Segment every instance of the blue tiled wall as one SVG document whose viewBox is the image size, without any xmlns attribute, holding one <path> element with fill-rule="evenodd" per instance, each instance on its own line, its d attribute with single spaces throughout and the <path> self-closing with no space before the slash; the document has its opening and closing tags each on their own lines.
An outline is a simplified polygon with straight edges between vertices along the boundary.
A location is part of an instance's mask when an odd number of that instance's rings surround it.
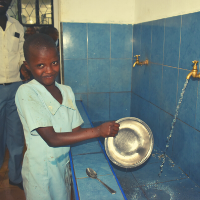
<svg viewBox="0 0 200 200">
<path fill-rule="evenodd" d="M 137 117 L 145 121 L 150 127 L 154 136 L 155 144 L 163 150 L 165 150 L 166 141 L 169 134 L 173 117 L 187 75 L 192 68 L 192 60 L 200 60 L 200 24 L 198 23 L 200 18 L 200 12 L 158 20 L 134 25 L 103 24 L 77 23 L 63 23 L 63 48 L 64 70 L 64 83 L 71 86 L 75 94 L 77 100 L 83 100 L 92 121 L 100 121 L 115 120 L 129 116 Z M 187 174 L 200 186 L 200 172 L 199 168 L 200 164 L 199 154 L 200 150 L 200 121 L 199 80 L 191 78 L 187 86 L 179 112 L 178 118 L 174 130 L 167 153 L 172 160 Z M 151 63 L 147 66 L 137 66 L 133 69 L 132 64 L 135 60 L 134 55 L 141 55 L 139 60 L 145 60 L 147 57 Z"/>
<path fill-rule="evenodd" d="M 131 96 L 132 59 L 133 51 L 132 42 L 133 32 L 132 25 L 104 24 L 82 23 L 62 23 L 63 31 L 63 49 L 64 71 L 64 84 L 71 86 L 75 94 L 77 100 L 82 100 L 87 108 L 89 114 L 92 121 L 101 121 L 116 120 L 125 117 L 130 116 Z"/>
<path fill-rule="evenodd" d="M 192 60 L 200 60 L 200 12 L 195 13 L 158 20 L 150 22 L 133 25 L 133 55 L 141 55 L 140 59 L 143 60 L 147 58 L 151 61 L 148 66 L 136 66 L 132 71 L 131 116 L 137 117 L 145 121 L 150 127 L 154 136 L 155 144 L 159 146 L 161 150 L 165 150 L 166 141 L 169 134 L 173 117 L 181 91 L 186 80 L 186 77 L 192 68 Z M 167 153 L 172 160 L 193 180 L 200 185 L 200 172 L 199 168 L 200 164 L 199 154 L 200 150 L 200 101 L 199 80 L 191 78 L 187 86 L 179 112 L 177 120 Z"/>
</svg>

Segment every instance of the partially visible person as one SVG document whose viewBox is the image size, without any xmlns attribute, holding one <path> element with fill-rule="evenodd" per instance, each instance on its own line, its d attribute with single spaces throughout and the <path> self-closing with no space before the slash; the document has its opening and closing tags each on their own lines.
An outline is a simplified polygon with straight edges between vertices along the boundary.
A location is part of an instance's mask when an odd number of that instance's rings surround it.
<svg viewBox="0 0 200 200">
<path fill-rule="evenodd" d="M 59 39 L 59 35 L 58 31 L 55 27 L 51 26 L 46 26 L 42 27 L 39 31 L 39 33 L 41 33 L 49 35 L 54 41 L 57 47 L 58 52 L 59 50 L 59 41 L 58 37 Z"/>
<path fill-rule="evenodd" d="M 24 60 L 23 44 L 24 42 L 24 30 L 22 25 L 15 19 L 6 14 L 12 0 L 5 0 L 0 2 L 0 58 L 1 62 L 0 73 L 0 167 L 2 166 L 4 159 L 6 147 L 8 148 L 9 152 L 9 161 L 8 165 L 9 171 L 8 175 L 9 177 L 9 183 L 23 189 L 22 179 L 21 172 L 21 167 L 23 156 L 24 142 L 24 138 L 22 125 L 18 115 L 17 110 L 15 103 L 15 95 L 18 88 L 22 83 L 20 76 L 20 68 Z"/>
<path fill-rule="evenodd" d="M 27 28 L 24 35 L 24 37 L 25 41 L 28 37 L 28 36 L 32 35 L 36 33 L 36 29 L 33 27 L 27 27 Z"/>
</svg>

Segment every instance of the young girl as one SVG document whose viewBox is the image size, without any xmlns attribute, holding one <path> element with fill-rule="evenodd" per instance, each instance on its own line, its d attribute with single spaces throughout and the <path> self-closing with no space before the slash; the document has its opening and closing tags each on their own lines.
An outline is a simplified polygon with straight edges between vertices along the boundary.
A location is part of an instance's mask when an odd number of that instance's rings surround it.
<svg viewBox="0 0 200 200">
<path fill-rule="evenodd" d="M 23 85 L 18 89 L 15 100 L 18 110 L 19 115 L 23 125 L 27 148 L 24 158 L 22 170 L 23 184 L 27 200 L 63 200 L 70 199 L 70 185 L 65 182 L 69 172 L 69 168 L 67 164 L 69 161 L 69 156 L 70 144 L 97 137 L 114 137 L 118 132 L 119 128 L 119 124 L 112 122 L 105 123 L 95 128 L 82 129 L 80 126 L 83 122 L 75 103 L 75 97 L 70 87 L 56 83 L 55 79 L 59 72 L 59 59 L 56 45 L 50 36 L 42 34 L 34 34 L 27 39 L 24 44 L 24 52 L 26 61 L 24 63 L 26 67 L 30 70 L 34 77 L 34 79 L 28 83 Z"/>
</svg>

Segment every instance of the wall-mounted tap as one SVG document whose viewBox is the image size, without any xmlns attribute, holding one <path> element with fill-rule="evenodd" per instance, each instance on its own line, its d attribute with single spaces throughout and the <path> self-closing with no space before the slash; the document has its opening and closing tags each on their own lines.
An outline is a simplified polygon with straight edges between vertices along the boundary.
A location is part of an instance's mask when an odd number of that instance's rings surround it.
<svg viewBox="0 0 200 200">
<path fill-rule="evenodd" d="M 139 62 L 139 58 L 137 58 L 141 55 L 136 55 L 133 57 L 136 57 L 136 61 L 133 65 L 134 68 L 136 64 L 137 65 L 142 65 L 140 66 L 144 65 L 148 65 L 149 63 L 148 59 L 147 59 L 144 61 Z"/>
<path fill-rule="evenodd" d="M 200 61 L 195 60 L 191 62 L 193 62 L 194 63 L 192 71 L 187 75 L 186 79 L 188 79 L 189 80 L 191 76 L 195 78 L 200 78 L 200 73 L 197 74 L 198 70 L 197 69 L 197 63 Z"/>
</svg>

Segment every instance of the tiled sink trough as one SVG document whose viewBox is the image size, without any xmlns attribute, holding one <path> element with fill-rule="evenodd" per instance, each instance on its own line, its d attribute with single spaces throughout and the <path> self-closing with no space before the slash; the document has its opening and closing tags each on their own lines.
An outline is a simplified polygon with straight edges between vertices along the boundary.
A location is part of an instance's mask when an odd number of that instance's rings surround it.
<svg viewBox="0 0 200 200">
<path fill-rule="evenodd" d="M 200 200 L 200 187 L 193 182 L 169 157 L 167 157 L 161 177 L 158 176 L 162 159 L 163 153 L 161 150 L 154 145 L 154 148 L 151 157 L 142 165 L 136 168 L 130 169 L 125 169 L 114 165 L 107 157 L 103 145 L 103 138 L 99 140 L 96 139 L 83 142 L 72 146 L 71 151 L 71 161 L 72 173 L 74 173 L 73 180 L 74 188 L 74 198 L 84 200 L 119 200 L 123 199 L 134 200 L 152 200 L 150 199 L 159 200 Z M 86 170 L 87 166 L 93 169 L 97 172 L 99 178 L 109 186 L 118 192 L 115 194 L 110 194 L 106 188 L 101 183 L 96 180 L 88 178 L 86 174 Z M 77 106 L 85 123 L 83 127 L 88 127 L 100 125 L 102 122 L 95 123 L 91 124 L 84 106 L 81 101 L 77 101 Z"/>
<path fill-rule="evenodd" d="M 101 147 L 101 143 L 96 139 L 86 141 L 82 142 L 76 144 L 71 147 L 71 152 L 70 159 L 72 171 L 74 190 L 74 198 L 82 200 L 101 200 L 105 199 L 114 200 L 122 200 L 126 199 L 125 195 L 116 177 L 112 167 L 106 157 L 106 155 Z M 97 172 L 98 176 L 103 182 L 116 191 L 116 194 L 112 194 L 97 180 L 87 177 L 86 173 L 86 169 L 88 167 L 93 169 Z M 80 101 L 75 102 L 84 121 L 83 127 L 86 128 L 92 127 L 83 106 Z"/>
</svg>

